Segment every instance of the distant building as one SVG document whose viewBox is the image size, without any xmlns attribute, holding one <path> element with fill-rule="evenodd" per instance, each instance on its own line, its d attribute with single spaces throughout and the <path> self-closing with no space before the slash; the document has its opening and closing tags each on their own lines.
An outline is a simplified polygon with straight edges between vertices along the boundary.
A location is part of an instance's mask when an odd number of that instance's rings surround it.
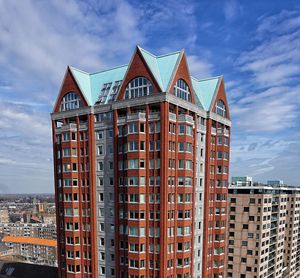
<svg viewBox="0 0 300 278">
<path fill-rule="evenodd" d="M 42 219 L 42 222 L 45 224 L 56 224 L 56 215 L 54 214 L 45 214 L 47 213 L 41 215 Z"/>
<path fill-rule="evenodd" d="M 36 223 L 38 224 L 30 223 L 23 223 L 18 222 L 14 223 L 8 223 L 4 224 L 0 223 L 0 236 L 13 236 L 30 237 L 34 237 L 48 239 L 55 239 L 57 238 L 56 225 L 52 224 L 48 225 L 49 224 L 42 224 Z"/>
<path fill-rule="evenodd" d="M 42 223 L 42 221 L 38 216 L 34 215 L 32 217 L 31 215 L 30 222 L 31 223 Z"/>
<path fill-rule="evenodd" d="M 232 182 L 231 186 L 251 186 L 252 184 L 252 177 L 246 176 L 244 177 L 232 177 Z"/>
<path fill-rule="evenodd" d="M 13 256 L 20 257 L 25 261 L 30 262 L 37 264 L 47 265 L 52 266 L 57 266 L 57 257 L 56 259 L 57 244 L 56 240 L 44 239 L 31 237 L 13 236 L 4 236 L 1 242 L 6 246 L 12 250 Z"/>
<path fill-rule="evenodd" d="M 3 245 L 0 241 L 0 260 L 6 258 L 4 259 L 9 258 L 11 258 L 13 254 L 13 250 L 8 247 L 4 244 Z M 1 242 L 1 238 L 0 236 L 0 240 Z"/>
<path fill-rule="evenodd" d="M 283 181 L 281 180 L 268 180 L 267 183 L 267 185 L 274 186 L 282 186 L 283 185 Z"/>
<path fill-rule="evenodd" d="M 300 188 L 294 188 L 285 186 L 281 183 L 272 183 L 273 186 L 255 183 L 250 185 L 250 179 L 233 178 L 233 184 L 229 188 L 228 198 L 229 196 L 228 209 L 229 218 L 228 229 L 228 252 L 227 277 L 240 278 L 260 278 L 264 277 L 273 278 L 296 278 L 300 277 L 300 228 L 299 224 L 300 210 Z M 237 186 L 237 182 L 242 180 L 245 181 Z"/>
<path fill-rule="evenodd" d="M 10 222 L 9 213 L 7 209 L 0 209 L 0 223 L 8 223 Z"/>
</svg>

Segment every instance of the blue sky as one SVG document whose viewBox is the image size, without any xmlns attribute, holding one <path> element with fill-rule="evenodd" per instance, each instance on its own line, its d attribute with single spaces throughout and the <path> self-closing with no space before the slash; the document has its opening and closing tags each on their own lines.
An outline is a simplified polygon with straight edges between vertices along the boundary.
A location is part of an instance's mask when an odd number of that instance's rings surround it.
<svg viewBox="0 0 300 278">
<path fill-rule="evenodd" d="M 184 48 L 188 56 L 190 71 L 195 77 L 202 78 L 223 74 L 230 105 L 232 121 L 231 162 L 231 175 L 252 175 L 255 180 L 282 179 L 287 183 L 295 185 L 300 184 L 300 121 L 300 5 L 298 1 L 239 1 L 235 0 L 221 1 L 176 1 L 172 0 L 158 1 L 108 1 L 60 1 L 0 0 L 0 193 L 39 192 L 53 192 L 53 180 L 50 113 L 59 90 L 66 66 L 71 65 L 90 72 L 129 62 L 136 44 L 155 54 L 162 54 Z"/>
</svg>

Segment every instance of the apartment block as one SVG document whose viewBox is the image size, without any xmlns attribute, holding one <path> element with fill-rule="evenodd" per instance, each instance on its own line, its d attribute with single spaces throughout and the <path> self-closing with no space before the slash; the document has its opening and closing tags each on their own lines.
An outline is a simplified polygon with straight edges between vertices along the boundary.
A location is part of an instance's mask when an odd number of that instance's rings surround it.
<svg viewBox="0 0 300 278">
<path fill-rule="evenodd" d="M 299 224 L 300 202 L 300 188 L 290 187 L 285 185 L 281 182 L 270 181 L 266 184 L 252 183 L 252 179 L 248 177 L 235 177 L 228 191 L 228 213 L 229 217 L 228 232 L 228 254 L 227 277 L 240 278 L 261 278 L 265 277 L 272 278 L 295 277 L 300 277 L 300 228 Z"/>
<path fill-rule="evenodd" d="M 36 238 L 32 237 L 14 236 L 4 236 L 1 241 L 0 244 L 5 246 L 11 250 L 9 254 L 11 256 L 27 262 L 44 265 L 53 266 L 57 266 L 57 247 L 56 240 Z"/>
<path fill-rule="evenodd" d="M 56 225 L 52 224 L 31 223 L 27 223 L 18 222 L 14 223 L 0 223 L 0 237 L 3 236 L 11 236 L 32 237 L 48 239 L 56 239 L 57 237 L 57 230 Z"/>
<path fill-rule="evenodd" d="M 224 270 L 226 263 L 227 197 L 229 164 L 230 120 L 223 76 L 200 80 L 190 76 L 185 51 L 180 51 L 159 56 L 152 54 L 137 46 L 129 64 L 91 74 L 68 66 L 52 115 L 55 191 L 56 197 L 59 277 L 185 278 L 192 277 L 215 278 L 226 277 Z"/>
</svg>

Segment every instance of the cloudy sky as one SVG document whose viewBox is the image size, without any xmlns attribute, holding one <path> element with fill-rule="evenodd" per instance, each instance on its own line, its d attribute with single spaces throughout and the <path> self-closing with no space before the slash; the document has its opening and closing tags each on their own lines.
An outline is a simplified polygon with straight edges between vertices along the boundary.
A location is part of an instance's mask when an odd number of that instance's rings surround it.
<svg viewBox="0 0 300 278">
<path fill-rule="evenodd" d="M 233 125 L 232 130 L 231 175 L 251 175 L 255 180 L 282 179 L 289 184 L 300 185 L 300 120 L 300 5 L 298 1 L 287 0 L 259 1 L 216 0 L 178 1 L 172 0 L 132 1 L 94 0 L 86 1 L 34 0 L 0 0 L 0 193 L 40 192 L 53 192 L 53 180 L 50 114 L 67 64 L 91 72 L 114 66 L 128 63 L 137 43 L 154 54 L 162 54 L 184 48 L 188 56 L 190 69 L 195 77 L 202 78 L 223 74 L 229 99 Z"/>
</svg>

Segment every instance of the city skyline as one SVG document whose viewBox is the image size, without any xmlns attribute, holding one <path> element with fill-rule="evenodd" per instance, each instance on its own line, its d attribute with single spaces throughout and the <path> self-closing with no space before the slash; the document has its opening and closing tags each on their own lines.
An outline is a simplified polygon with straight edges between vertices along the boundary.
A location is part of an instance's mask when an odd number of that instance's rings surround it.
<svg viewBox="0 0 300 278">
<path fill-rule="evenodd" d="M 300 42 L 300 13 L 296 1 L 277 1 L 271 6 L 267 3 L 242 3 L 238 1 L 216 1 L 216 6 L 210 5 L 208 1 L 193 2 L 185 0 L 179 4 L 175 1 L 167 1 L 163 6 L 157 2 L 114 1 L 97 4 L 93 2 L 59 2 L 43 3 L 3 1 L 0 5 L 3 22 L 0 27 L 0 141 L 0 170 L 1 174 L 0 193 L 54 192 L 50 115 L 67 65 L 71 65 L 89 72 L 93 72 L 128 63 L 136 44 L 155 54 L 161 54 L 179 50 L 185 48 L 191 73 L 195 78 L 204 78 L 223 74 L 231 112 L 232 125 L 231 160 L 231 176 L 249 175 L 262 182 L 270 178 L 283 180 L 288 184 L 297 185 L 299 178 L 297 167 L 299 163 L 299 107 L 298 107 L 300 82 L 296 75 L 299 71 L 300 54 L 296 47 Z M 10 15 L 17 15 L 18 21 Z"/>
</svg>

